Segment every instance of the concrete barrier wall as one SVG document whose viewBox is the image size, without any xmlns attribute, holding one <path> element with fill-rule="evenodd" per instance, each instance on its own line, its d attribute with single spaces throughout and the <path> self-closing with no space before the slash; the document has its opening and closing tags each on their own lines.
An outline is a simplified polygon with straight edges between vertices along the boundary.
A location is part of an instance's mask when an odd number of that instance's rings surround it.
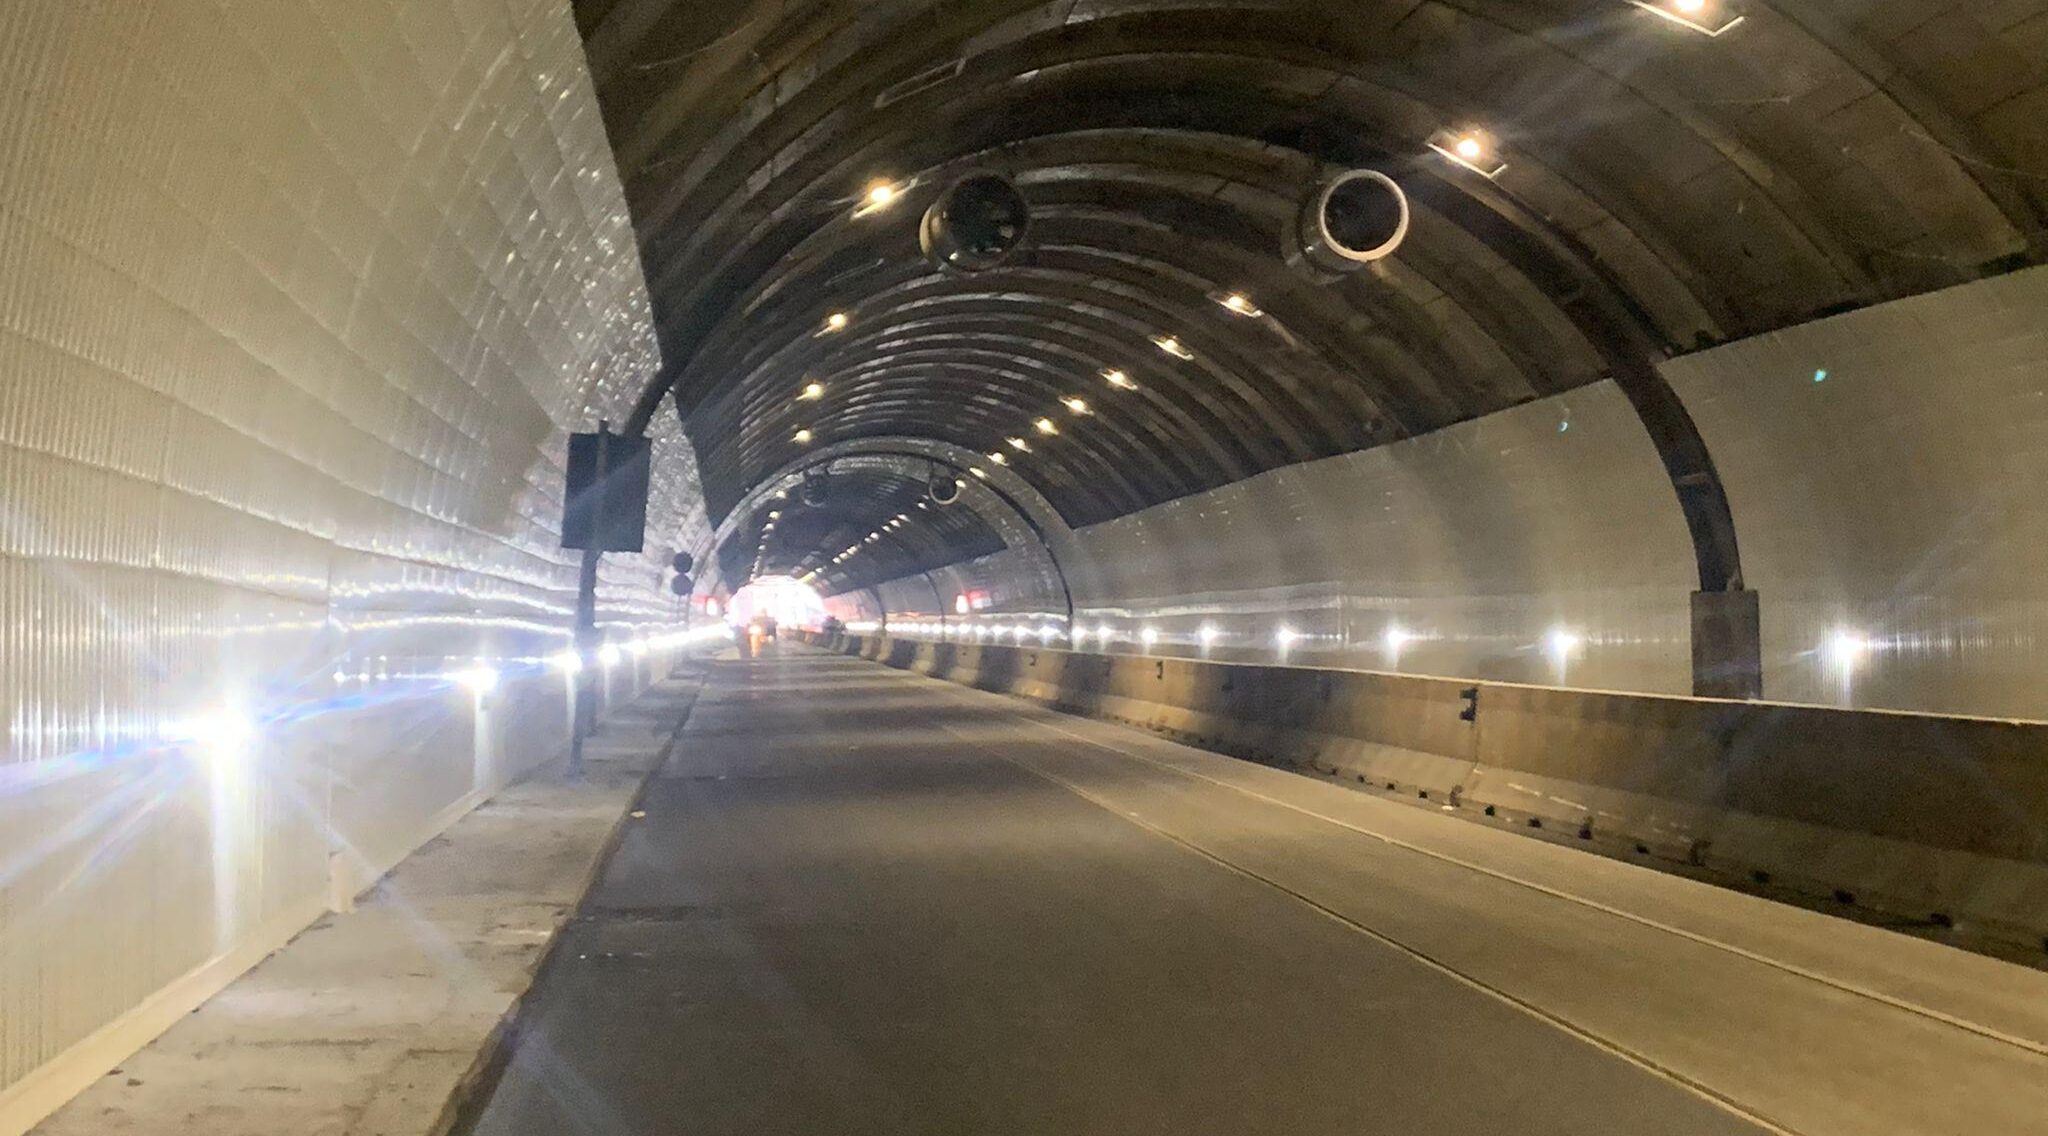
<svg viewBox="0 0 2048 1136">
<path fill-rule="evenodd" d="M 1075 713 L 1124 723 L 1251 760 L 1329 775 L 1569 834 L 1608 852 L 1750 878 L 1915 919 L 1967 922 L 1983 936 L 2039 946 L 2048 931 L 2048 726 L 1981 719 L 1588 691 L 1379 673 L 903 639 L 869 635 L 816 641 L 835 650 Z"/>
</svg>

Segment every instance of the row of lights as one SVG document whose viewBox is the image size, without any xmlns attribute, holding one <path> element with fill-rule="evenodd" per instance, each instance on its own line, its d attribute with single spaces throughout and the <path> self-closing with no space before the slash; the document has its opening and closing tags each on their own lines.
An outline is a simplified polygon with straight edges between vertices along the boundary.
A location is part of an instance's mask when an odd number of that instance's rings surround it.
<svg viewBox="0 0 2048 1136">
<path fill-rule="evenodd" d="M 605 643 L 587 657 L 580 651 L 568 650 L 547 656 L 527 656 L 497 659 L 475 658 L 466 666 L 407 674 L 391 672 L 388 657 L 379 657 L 376 670 L 362 669 L 352 673 L 338 669 L 330 676 L 337 687 L 403 678 L 429 679 L 456 683 L 483 695 L 494 691 L 508 672 L 546 669 L 571 676 L 591 665 L 612 669 L 630 657 L 637 659 L 656 651 L 666 650 L 730 634 L 723 624 L 687 631 L 631 639 L 621 643 Z"/>
<path fill-rule="evenodd" d="M 1050 624 L 1035 630 L 1027 625 L 973 624 L 965 627 L 955 624 L 915 622 L 896 628 L 910 635 L 958 635 L 1000 640 L 1006 637 L 1022 640 L 1034 636 L 1048 642 L 1063 635 L 1061 629 Z M 1543 639 L 1546 652 L 1562 662 L 1574 657 L 1587 642 L 1581 633 L 1562 626 L 1551 629 Z M 1381 643 L 1389 653 L 1397 655 L 1412 642 L 1432 637 L 1393 623 L 1382 632 Z M 1117 631 L 1105 623 L 1091 630 L 1080 625 L 1065 633 L 1077 644 L 1088 642 L 1091 636 L 1107 646 L 1117 641 Z M 1285 653 L 1305 641 L 1326 637 L 1304 633 L 1284 623 L 1274 631 L 1273 643 Z M 1205 649 L 1214 646 L 1226 635 L 1217 625 L 1206 623 L 1198 628 L 1192 638 Z M 1157 628 L 1146 624 L 1137 631 L 1135 639 L 1149 648 L 1162 639 Z"/>
<path fill-rule="evenodd" d="M 832 557 L 831 565 L 839 565 L 859 554 L 865 546 L 879 542 L 883 535 L 906 526 L 913 520 L 911 513 L 904 512 L 885 522 L 878 528 Z M 808 571 L 798 579 L 805 584 L 811 583 L 823 568 Z M 927 501 L 918 501 L 915 508 L 925 510 L 930 507 Z"/>
<path fill-rule="evenodd" d="M 362 670 L 352 674 L 338 669 L 331 677 L 338 687 L 400 678 L 427 679 L 461 686 L 481 699 L 497 690 L 509 672 L 550 670 L 570 677 L 592 664 L 611 670 L 629 657 L 638 658 L 654 652 L 730 636 L 730 628 L 720 625 L 606 644 L 593 653 L 588 663 L 582 653 L 572 650 L 553 655 L 497 659 L 475 658 L 465 664 L 448 670 L 445 664 L 462 661 L 444 656 L 442 670 L 393 675 L 388 656 L 379 657 L 376 671 Z M 229 700 L 184 719 L 167 729 L 161 738 L 166 744 L 195 747 L 217 758 L 247 753 L 266 726 L 289 716 L 280 714 L 263 717 L 237 701 Z"/>
<path fill-rule="evenodd" d="M 1493 135 L 1481 128 L 1442 129 L 1428 139 L 1427 147 L 1454 165 L 1489 179 L 1499 178 L 1507 168 Z M 1670 22 L 1716 39 L 1746 21 L 1727 0 L 1627 0 L 1632 5 Z M 870 184 L 853 213 L 856 218 L 878 213 L 898 202 L 915 183 L 881 180 Z M 1210 298 L 1233 315 L 1260 320 L 1266 314 L 1250 296 L 1240 291 L 1212 293 Z M 1161 352 L 1181 361 L 1193 361 L 1196 355 L 1176 334 L 1160 333 L 1150 339 Z M 828 312 L 817 334 L 821 336 L 841 333 L 851 327 L 852 316 L 846 311 Z M 1118 391 L 1134 391 L 1138 387 L 1125 369 L 1111 368 L 1100 373 L 1107 384 Z M 1075 394 L 1059 398 L 1064 410 L 1079 418 L 1094 412 L 1087 400 Z M 1045 439 L 1062 433 L 1055 418 L 1042 415 L 1031 422 L 1031 431 Z M 1008 450 L 1022 456 L 1035 452 L 1027 431 L 1005 437 Z M 827 391 L 822 381 L 808 380 L 795 398 L 809 402 L 821 401 Z M 797 427 L 791 438 L 796 445 L 809 445 L 817 437 L 811 425 Z M 985 453 L 989 463 L 1007 467 L 1013 458 L 999 446 Z M 977 465 L 968 471 L 977 478 L 987 478 L 987 471 Z M 858 552 L 859 542 L 835 559 L 835 563 Z M 1290 644 L 1292 632 L 1282 629 L 1283 646 Z"/>
</svg>

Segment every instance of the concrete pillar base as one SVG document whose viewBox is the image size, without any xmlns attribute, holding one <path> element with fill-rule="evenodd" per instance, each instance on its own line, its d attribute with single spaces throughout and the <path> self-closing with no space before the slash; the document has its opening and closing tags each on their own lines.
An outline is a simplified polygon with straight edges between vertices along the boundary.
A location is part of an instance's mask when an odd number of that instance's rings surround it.
<svg viewBox="0 0 2048 1136">
<path fill-rule="evenodd" d="M 1760 700 L 1763 693 L 1759 593 L 1739 590 L 1724 592 L 1694 592 L 1691 597 L 1691 635 L 1693 666 L 1693 691 L 1696 696 Z"/>
</svg>

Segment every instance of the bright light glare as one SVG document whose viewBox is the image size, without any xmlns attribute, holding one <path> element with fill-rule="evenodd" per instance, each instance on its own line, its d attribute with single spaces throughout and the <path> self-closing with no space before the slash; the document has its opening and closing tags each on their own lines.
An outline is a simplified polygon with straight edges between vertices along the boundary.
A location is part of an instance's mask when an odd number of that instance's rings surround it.
<svg viewBox="0 0 2048 1136">
<path fill-rule="evenodd" d="M 1283 651 L 1292 647 L 1300 639 L 1300 634 L 1292 628 L 1283 626 L 1276 634 L 1276 640 Z"/>
<path fill-rule="evenodd" d="M 798 444 L 807 444 L 812 440 L 813 434 L 811 430 L 807 428 L 796 430 L 792 440 Z"/>
<path fill-rule="evenodd" d="M 1112 629 L 1107 625 L 1099 625 L 1096 631 L 1096 635 L 1103 643 L 1107 644 L 1112 641 L 1113 633 Z"/>
<path fill-rule="evenodd" d="M 845 312 L 833 312 L 827 316 L 825 323 L 826 330 L 836 332 L 844 330 L 850 324 L 850 318 Z"/>
<path fill-rule="evenodd" d="M 1827 651 L 1830 661 L 1836 666 L 1843 669 L 1851 669 L 1872 651 L 1873 645 L 1868 638 L 1852 630 L 1844 628 L 1835 630 L 1830 636 L 1827 645 Z"/>
<path fill-rule="evenodd" d="M 869 189 L 866 196 L 866 200 L 871 207 L 878 208 L 885 207 L 894 202 L 898 195 L 898 190 L 893 184 L 885 182 L 878 182 Z"/>
<path fill-rule="evenodd" d="M 1042 417 L 1035 420 L 1033 425 L 1040 433 L 1049 436 L 1059 434 L 1058 425 L 1049 418 Z"/>
<path fill-rule="evenodd" d="M 1397 624 L 1388 627 L 1384 634 L 1383 638 L 1385 645 L 1389 651 L 1398 652 L 1415 637 Z"/>
<path fill-rule="evenodd" d="M 1020 452 L 1028 453 L 1032 451 L 1028 442 L 1023 437 L 1011 437 L 1005 440 L 1012 448 Z"/>
<path fill-rule="evenodd" d="M 1090 413 L 1090 406 L 1085 400 L 1078 397 L 1067 397 L 1062 400 L 1067 409 L 1075 415 L 1086 415 Z"/>
<path fill-rule="evenodd" d="M 1135 389 L 1136 384 L 1125 371 L 1118 369 L 1114 369 L 1103 372 L 1103 377 L 1109 384 L 1120 389 Z"/>
<path fill-rule="evenodd" d="M 602 646 L 598 653 L 598 662 L 607 667 L 615 666 L 622 661 L 623 653 L 616 644 L 607 643 Z"/>
<path fill-rule="evenodd" d="M 1148 626 L 1142 629 L 1140 636 L 1142 643 L 1147 647 L 1155 646 L 1159 639 L 1159 634 L 1156 629 Z"/>
<path fill-rule="evenodd" d="M 1548 652 L 1560 660 L 1571 657 L 1582 646 L 1583 640 L 1580 635 L 1568 629 L 1560 627 L 1552 629 L 1545 638 Z"/>
<path fill-rule="evenodd" d="M 565 651 L 552 656 L 549 660 L 549 665 L 565 674 L 573 675 L 579 672 L 583 666 L 581 657 L 576 651 Z"/>
<path fill-rule="evenodd" d="M 247 752 L 256 740 L 259 730 L 258 724 L 246 710 L 232 705 L 221 705 L 195 715 L 181 723 L 177 731 L 178 738 L 195 746 L 213 759 L 230 758 Z"/>
<path fill-rule="evenodd" d="M 1052 626 L 1046 626 L 1040 629 L 1040 639 L 1045 642 L 1050 642 L 1059 635 L 1059 628 Z"/>
<path fill-rule="evenodd" d="M 470 668 L 456 672 L 451 676 L 456 682 L 478 695 L 487 695 L 496 690 L 500 682 L 500 671 L 480 660 Z"/>
<path fill-rule="evenodd" d="M 1198 630 L 1198 639 L 1204 647 L 1212 645 L 1220 636 L 1220 632 L 1214 625 L 1206 624 Z"/>
<path fill-rule="evenodd" d="M 823 398 L 826 388 L 822 382 L 812 381 L 805 385 L 800 395 L 801 399 L 814 401 Z"/>
<path fill-rule="evenodd" d="M 1456 150 L 1459 155 L 1469 161 L 1476 160 L 1483 154 L 1484 150 L 1483 144 L 1473 136 L 1467 136 L 1458 140 L 1456 144 Z"/>
<path fill-rule="evenodd" d="M 1248 317 L 1257 317 L 1264 314 L 1249 297 L 1242 292 L 1232 292 L 1217 300 L 1226 309 L 1236 314 Z"/>
</svg>

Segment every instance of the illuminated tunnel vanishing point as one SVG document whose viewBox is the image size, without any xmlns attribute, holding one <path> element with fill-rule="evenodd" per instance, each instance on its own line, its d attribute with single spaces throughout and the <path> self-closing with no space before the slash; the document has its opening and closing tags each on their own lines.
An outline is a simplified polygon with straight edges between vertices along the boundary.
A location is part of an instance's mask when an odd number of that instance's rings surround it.
<svg viewBox="0 0 2048 1136">
<path fill-rule="evenodd" d="M 906 1037 L 950 1037 L 976 1068 L 1053 1068 L 1160 1030 L 1161 1089 L 1120 1130 L 1362 1132 L 1346 1098 L 1215 1057 L 1244 1113 L 1202 1096 L 1204 1013 L 1264 1046 L 1292 1036 L 1367 1047 L 1509 1029 L 1469 1007 L 1371 1039 L 1335 1032 L 1351 996 L 1277 984 L 1212 1007 L 1181 987 L 1011 1005 L 965 954 L 912 979 L 867 954 L 911 931 L 821 931 L 776 943 L 754 899 L 809 927 L 837 908 L 793 872 L 839 862 L 863 919 L 948 903 L 963 952 L 1031 941 L 1087 970 L 1145 942 L 977 905 L 995 892 L 1054 911 L 1249 911 L 1039 796 L 1084 799 L 1352 933 L 1587 1049 L 1490 1049 L 1591 1100 L 1587 1131 L 1941 1132 L 1944 1121 L 1869 1098 L 1891 1026 L 1863 1023 L 1839 1083 L 1799 1098 L 1632 1028 L 1684 1031 L 1644 973 L 1608 974 L 1650 1024 L 1422 944 L 1474 912 L 1372 910 L 1302 884 L 1281 852 L 1360 835 L 1665 937 L 1969 1039 L 1928 1062 L 1990 1132 L 2048 1087 L 2048 635 L 2048 0 L 868 0 L 17 1 L 0 13 L 0 775 L 0 1133 L 168 1132 L 235 1092 L 229 1062 L 160 1076 L 184 1029 L 234 1037 L 315 949 L 386 917 L 424 943 L 439 1003 L 472 1014 L 447 1045 L 358 1026 L 365 1052 L 445 1052 L 446 1070 L 275 1068 L 302 1112 L 225 1113 L 209 1131 L 372 1131 L 561 1130 L 549 1107 L 630 1132 L 654 1109 L 712 1130 L 1091 1131 L 1144 1076 L 1073 1079 L 1031 1123 L 974 1111 L 1044 1081 L 947 1080 Z M 574 1004 L 611 1005 L 620 1036 L 733 1037 L 734 1022 L 680 1012 L 760 987 L 657 997 L 576 973 L 576 954 L 657 959 L 707 910 L 835 1047 L 810 1090 L 771 1092 L 715 1061 L 659 1093 L 633 1042 L 604 1073 L 581 1064 Z M 505 867 L 482 909 L 527 912 L 492 971 L 406 874 L 486 862 Z M 879 863 L 945 845 L 987 885 L 903 892 Z M 730 627 L 773 609 L 792 621 L 772 653 L 733 659 Z M 1709 1018 L 1771 1053 L 1788 1034 L 1719 993 Z M 1370 892 L 1366 853 L 1330 846 L 1327 872 Z M 415 1087 L 321 1112 L 368 1076 Z M 1444 1057 L 1403 1050 L 1420 1083 L 1456 1080 Z M 1009 1009 L 1019 1024 L 998 1040 L 960 1023 Z M 1536 914 L 1499 937 L 1543 959 Z M 696 973 L 742 965 L 691 939 Z M 1408 894 L 1463 894 L 1389 866 Z M 1690 1103 L 1643 1105 L 1638 1074 Z M 858 1066 L 879 1086 L 825 1099 Z M 833 1024 L 849 1004 L 906 1015 Z M 524 837 L 500 816 L 554 817 Z"/>
</svg>

